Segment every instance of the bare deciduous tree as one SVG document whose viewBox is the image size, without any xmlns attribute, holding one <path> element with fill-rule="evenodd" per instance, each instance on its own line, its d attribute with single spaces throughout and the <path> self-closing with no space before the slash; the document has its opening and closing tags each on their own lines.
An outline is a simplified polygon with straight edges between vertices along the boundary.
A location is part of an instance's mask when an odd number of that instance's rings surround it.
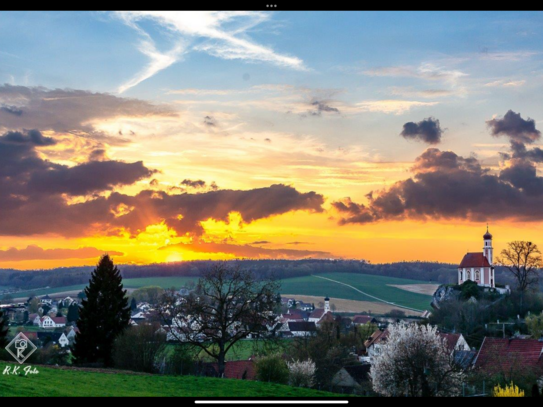
<svg viewBox="0 0 543 407">
<path fill-rule="evenodd" d="M 201 277 L 195 289 L 189 296 L 181 298 L 173 291 L 167 292 L 164 296 L 160 312 L 169 329 L 170 337 L 182 342 L 191 344 L 201 349 L 217 362 L 220 377 L 224 372 L 226 355 L 238 341 L 252 335 L 266 334 L 267 327 L 275 324 L 276 317 L 274 311 L 277 306 L 277 296 L 280 284 L 272 278 L 258 278 L 252 271 L 241 268 L 239 264 L 233 266 L 226 263 L 220 263 L 215 265 Z"/>
<path fill-rule="evenodd" d="M 538 279 L 538 271 L 542 264 L 541 252 L 535 243 L 523 241 L 515 241 L 508 243 L 508 249 L 502 250 L 500 257 L 495 261 L 499 264 L 507 268 L 515 277 L 518 284 L 518 290 L 522 293 L 526 291 L 530 286 L 537 283 Z"/>
</svg>

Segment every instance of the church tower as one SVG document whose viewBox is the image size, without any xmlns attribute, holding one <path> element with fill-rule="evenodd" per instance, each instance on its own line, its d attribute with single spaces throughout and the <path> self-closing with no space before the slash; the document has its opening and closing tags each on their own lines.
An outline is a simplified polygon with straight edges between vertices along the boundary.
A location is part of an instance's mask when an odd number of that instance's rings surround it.
<svg viewBox="0 0 543 407">
<path fill-rule="evenodd" d="M 487 231 L 485 235 L 483 236 L 484 240 L 483 254 L 487 259 L 491 266 L 493 265 L 493 253 L 492 240 L 492 236 L 489 232 L 488 225 L 487 226 Z"/>
</svg>

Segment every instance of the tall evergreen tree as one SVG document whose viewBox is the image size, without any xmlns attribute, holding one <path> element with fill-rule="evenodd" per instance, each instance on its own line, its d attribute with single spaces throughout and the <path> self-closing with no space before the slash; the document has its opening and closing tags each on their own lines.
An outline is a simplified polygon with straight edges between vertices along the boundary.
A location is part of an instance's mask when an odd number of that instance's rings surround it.
<svg viewBox="0 0 543 407">
<path fill-rule="evenodd" d="M 9 328 L 8 325 L 8 321 L 7 317 L 1 310 L 0 312 L 0 349 L 4 348 L 8 344 L 7 337 Z"/>
<path fill-rule="evenodd" d="M 137 309 L 137 305 L 136 301 L 134 297 L 132 297 L 131 304 L 130 306 L 132 311 L 136 311 Z"/>
<path fill-rule="evenodd" d="M 120 272 L 107 254 L 101 258 L 97 268 L 93 271 L 89 284 L 84 291 L 87 298 L 82 301 L 82 306 L 79 311 L 79 319 L 77 324 L 79 331 L 76 336 L 73 352 L 76 364 L 100 363 L 107 367 L 112 365 L 112 352 L 114 340 L 129 326 L 130 316 L 130 311 Z"/>
<path fill-rule="evenodd" d="M 78 304 L 74 302 L 68 308 L 67 321 L 70 322 L 77 322 L 79 318 L 79 306 Z"/>
</svg>

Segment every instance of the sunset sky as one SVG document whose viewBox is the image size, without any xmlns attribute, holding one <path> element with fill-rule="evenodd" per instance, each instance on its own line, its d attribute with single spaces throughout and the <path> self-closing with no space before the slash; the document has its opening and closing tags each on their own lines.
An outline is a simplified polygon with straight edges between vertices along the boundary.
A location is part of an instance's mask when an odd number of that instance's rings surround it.
<svg viewBox="0 0 543 407">
<path fill-rule="evenodd" d="M 543 120 L 543 12 L 153 12 L 0 12 L 0 268 L 34 269 L 94 264 L 103 251 L 112 254 L 118 264 L 141 264 L 199 259 L 268 258 L 356 258 L 379 262 L 406 260 L 459 262 L 466 251 L 481 251 L 488 221 L 498 252 L 511 240 L 531 240 L 543 246 L 543 153 L 541 135 Z"/>
</svg>

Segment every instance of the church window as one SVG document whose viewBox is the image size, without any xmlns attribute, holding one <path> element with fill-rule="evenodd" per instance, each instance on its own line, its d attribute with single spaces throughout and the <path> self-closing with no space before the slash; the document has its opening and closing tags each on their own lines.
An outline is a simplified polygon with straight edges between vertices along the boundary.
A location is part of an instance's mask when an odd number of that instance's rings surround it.
<svg viewBox="0 0 543 407">
<path fill-rule="evenodd" d="M 481 271 L 477 270 L 475 272 L 475 280 L 480 280 L 480 272 Z"/>
</svg>

